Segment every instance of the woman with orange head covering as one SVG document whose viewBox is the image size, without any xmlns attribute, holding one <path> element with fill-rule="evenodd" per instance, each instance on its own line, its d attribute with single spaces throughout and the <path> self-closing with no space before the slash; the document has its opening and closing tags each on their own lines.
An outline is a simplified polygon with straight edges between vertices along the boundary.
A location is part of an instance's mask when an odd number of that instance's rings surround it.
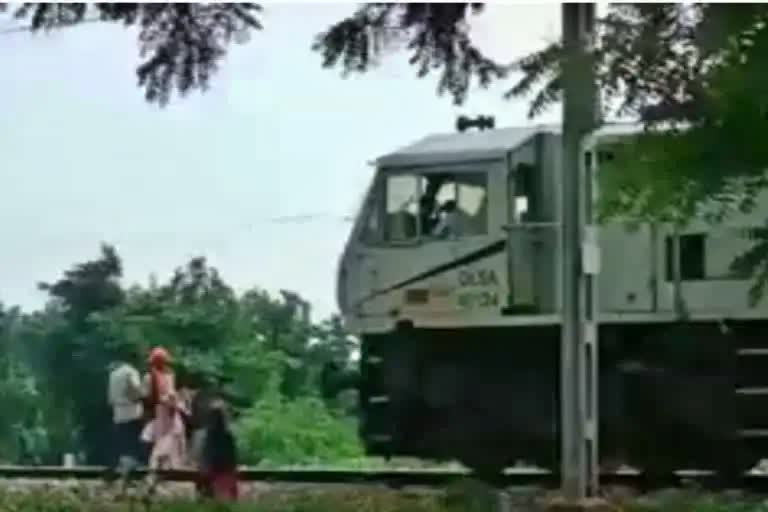
<svg viewBox="0 0 768 512">
<path fill-rule="evenodd" d="M 186 443 L 183 421 L 181 415 L 184 405 L 179 399 L 175 387 L 175 378 L 170 366 L 171 359 L 169 354 L 163 347 L 156 347 L 151 351 L 148 359 L 149 371 L 145 378 L 145 394 L 148 399 L 148 407 L 154 415 L 144 430 L 143 439 L 153 444 L 150 459 L 150 469 L 166 469 L 182 467 L 185 459 Z"/>
</svg>

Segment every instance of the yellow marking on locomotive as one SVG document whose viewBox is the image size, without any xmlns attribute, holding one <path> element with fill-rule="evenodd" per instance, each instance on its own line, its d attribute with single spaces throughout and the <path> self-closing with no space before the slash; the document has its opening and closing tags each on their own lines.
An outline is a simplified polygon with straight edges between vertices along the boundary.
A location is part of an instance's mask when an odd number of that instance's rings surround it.
<svg viewBox="0 0 768 512">
<path fill-rule="evenodd" d="M 417 288 L 404 290 L 403 299 L 403 309 L 416 309 L 423 312 L 430 311 L 436 312 L 443 311 L 455 310 L 455 301 L 454 297 L 455 291 L 454 287 L 441 287 Z"/>
<path fill-rule="evenodd" d="M 423 305 L 429 303 L 429 290 L 425 289 L 406 289 L 404 295 L 404 303 L 411 305 Z"/>
</svg>

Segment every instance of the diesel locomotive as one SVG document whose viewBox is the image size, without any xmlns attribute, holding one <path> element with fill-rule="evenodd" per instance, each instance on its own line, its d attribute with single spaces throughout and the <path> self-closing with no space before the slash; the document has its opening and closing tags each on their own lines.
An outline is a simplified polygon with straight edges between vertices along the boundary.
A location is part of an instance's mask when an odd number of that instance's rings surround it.
<svg viewBox="0 0 768 512">
<path fill-rule="evenodd" d="M 559 468 L 560 240 L 561 127 L 533 126 L 433 135 L 377 159 L 374 175 L 345 247 L 338 270 L 337 300 L 347 326 L 361 338 L 359 395 L 361 412 L 360 433 L 369 454 L 458 460 L 479 472 L 494 473 L 520 459 L 554 471 Z M 746 231 L 761 226 L 768 215 L 768 199 L 762 195 L 757 207 L 748 214 L 735 215 L 716 225 L 697 218 L 682 228 L 658 222 L 629 226 L 619 221 L 599 225 L 600 269 L 598 277 L 599 331 L 599 448 L 601 465 L 627 464 L 646 472 L 660 473 L 681 469 L 706 469 L 730 473 L 747 471 L 768 451 L 768 306 L 763 302 L 753 306 L 748 299 L 751 278 L 731 270 L 732 259 L 751 245 Z M 611 155 L 602 150 L 638 132 L 634 125 L 608 124 L 596 132 L 584 155 L 595 165 Z"/>
</svg>

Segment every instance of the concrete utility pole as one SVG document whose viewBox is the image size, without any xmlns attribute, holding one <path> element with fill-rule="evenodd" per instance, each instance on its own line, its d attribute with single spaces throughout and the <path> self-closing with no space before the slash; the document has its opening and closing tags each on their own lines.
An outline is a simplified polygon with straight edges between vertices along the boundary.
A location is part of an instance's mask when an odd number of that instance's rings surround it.
<svg viewBox="0 0 768 512">
<path fill-rule="evenodd" d="M 587 137 L 597 126 L 597 92 L 594 67 L 590 54 L 594 36 L 595 3 L 564 3 L 562 7 L 562 35 L 565 52 L 562 77 L 564 94 L 562 148 L 561 244 L 562 298 L 561 359 L 561 434 L 562 488 L 566 501 L 577 503 L 588 497 L 595 496 L 598 490 L 597 338 L 596 279 L 599 268 L 599 255 L 593 209 L 593 171 L 597 163 L 595 158 L 585 159 Z"/>
</svg>

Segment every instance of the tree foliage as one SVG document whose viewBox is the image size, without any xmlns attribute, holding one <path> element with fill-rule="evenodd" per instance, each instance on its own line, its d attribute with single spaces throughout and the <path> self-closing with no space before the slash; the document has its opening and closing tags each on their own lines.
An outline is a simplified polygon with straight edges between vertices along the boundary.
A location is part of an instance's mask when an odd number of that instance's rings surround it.
<svg viewBox="0 0 768 512">
<path fill-rule="evenodd" d="M 144 89 L 146 100 L 166 105 L 175 91 L 183 96 L 193 89 L 207 89 L 231 41 L 246 41 L 253 31 L 262 29 L 262 25 L 258 16 L 262 7 L 253 3 L 95 3 L 24 3 L 13 11 L 14 18 L 30 21 L 30 30 L 48 30 L 75 25 L 87 21 L 119 23 L 126 27 L 137 27 L 141 61 L 137 69 L 138 85 Z"/>
<path fill-rule="evenodd" d="M 0 308 L 0 404 L 7 413 L 0 425 L 0 459 L 22 461 L 22 448 L 34 452 L 31 460 L 58 462 L 62 453 L 83 451 L 90 463 L 106 463 L 110 454 L 111 413 L 106 401 L 106 382 L 110 365 L 126 353 L 133 354 L 133 363 L 143 370 L 148 351 L 155 345 L 165 346 L 173 356 L 180 385 L 198 385 L 201 377 L 224 394 L 239 418 L 237 430 L 244 432 L 245 459 L 295 463 L 305 448 L 304 456 L 326 462 L 362 453 L 351 425 L 355 404 L 343 400 L 343 394 L 355 386 L 355 379 L 348 374 L 351 354 L 356 347 L 336 317 L 315 324 L 296 306 L 305 302 L 296 293 L 284 292 L 281 300 L 257 288 L 238 295 L 203 258 L 194 258 L 176 270 L 167 281 L 125 289 L 119 280 L 123 263 L 114 248 L 104 245 L 98 258 L 71 266 L 57 281 L 41 286 L 51 297 L 45 309 L 25 315 L 16 308 Z M 263 440 L 284 437 L 284 444 L 264 445 L 264 454 L 248 453 Z M 308 434 L 292 424 L 300 417 L 304 426 L 316 429 Z"/>
<path fill-rule="evenodd" d="M 754 207 L 756 196 L 764 186 L 768 153 L 762 141 L 767 111 L 763 93 L 767 84 L 765 67 L 768 33 L 764 30 L 768 10 L 762 4 L 615 4 L 598 23 L 594 57 L 605 116 L 628 116 L 641 121 L 647 130 L 631 141 L 614 146 L 615 159 L 603 168 L 603 215 L 682 223 L 707 210 L 710 220 L 719 221 L 734 211 L 746 212 Z M 533 95 L 531 118 L 561 99 L 561 59 L 560 42 L 516 61 L 514 68 L 522 72 L 522 76 L 508 94 L 509 98 Z"/>
<path fill-rule="evenodd" d="M 506 76 L 507 67 L 499 64 L 483 54 L 471 40 L 468 21 L 471 14 L 478 14 L 484 6 L 480 3 L 371 3 L 361 5 L 353 15 L 336 23 L 316 38 L 313 48 L 322 55 L 324 68 L 340 65 L 344 74 L 365 72 L 375 65 L 382 53 L 397 43 L 404 43 L 411 55 L 409 62 L 417 68 L 417 76 L 423 77 L 436 70 L 440 72 L 437 93 L 449 92 L 457 105 L 465 100 L 474 77 L 481 86 L 487 86 L 494 80 Z"/>
</svg>

